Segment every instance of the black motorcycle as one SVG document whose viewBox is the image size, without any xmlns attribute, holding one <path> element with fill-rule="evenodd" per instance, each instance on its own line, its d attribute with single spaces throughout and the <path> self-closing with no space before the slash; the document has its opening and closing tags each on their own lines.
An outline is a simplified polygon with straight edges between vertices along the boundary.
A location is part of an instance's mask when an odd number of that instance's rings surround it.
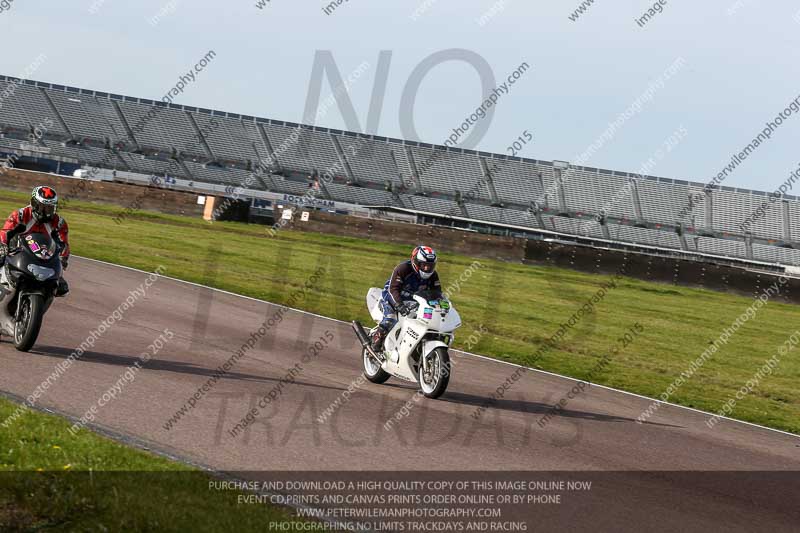
<svg viewBox="0 0 800 533">
<path fill-rule="evenodd" d="M 23 234 L 26 229 L 25 225 L 19 225 L 8 233 L 9 250 L 3 265 L 0 269 L 0 333 L 13 337 L 16 350 L 28 352 L 36 342 L 44 316 L 55 298 L 58 288 L 58 281 L 63 273 L 60 253 L 64 246 L 55 231 L 50 235 L 38 233 Z"/>
</svg>

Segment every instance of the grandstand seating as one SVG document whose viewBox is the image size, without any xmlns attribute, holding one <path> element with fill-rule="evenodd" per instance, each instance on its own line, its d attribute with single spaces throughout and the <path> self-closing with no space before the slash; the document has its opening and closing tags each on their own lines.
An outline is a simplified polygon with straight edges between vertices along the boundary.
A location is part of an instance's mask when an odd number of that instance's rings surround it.
<svg viewBox="0 0 800 533">
<path fill-rule="evenodd" d="M 334 180 L 324 188 L 331 200 L 364 205 L 398 206 L 428 213 L 456 216 L 531 229 L 539 228 L 574 234 L 786 264 L 800 264 L 800 251 L 793 248 L 800 239 L 800 204 L 797 197 L 787 196 L 769 206 L 765 215 L 750 226 L 751 235 L 743 234 L 740 224 L 769 198 L 764 192 L 719 186 L 708 198 L 690 201 L 690 196 L 702 193 L 705 184 L 580 166 L 564 169 L 560 181 L 554 162 L 521 158 L 303 125 L 296 134 L 297 124 L 197 108 L 0 76 L 0 134 L 0 150 L 146 174 L 172 175 L 201 182 L 241 186 L 250 174 L 245 168 L 254 168 L 276 156 L 269 170 L 281 170 L 282 177 L 255 181 L 250 188 L 263 189 L 265 184 L 273 191 L 301 195 L 309 189 L 302 177 L 334 168 Z M 25 134 L 46 121 L 51 124 L 35 151 Z M 605 213 L 605 227 L 598 223 L 595 216 Z M 117 153 L 107 148 L 124 142 Z"/>
</svg>

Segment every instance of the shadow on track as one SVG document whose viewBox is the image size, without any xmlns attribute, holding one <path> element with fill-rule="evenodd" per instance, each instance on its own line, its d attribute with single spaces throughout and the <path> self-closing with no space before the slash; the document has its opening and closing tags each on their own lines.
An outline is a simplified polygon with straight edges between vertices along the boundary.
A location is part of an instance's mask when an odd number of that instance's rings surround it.
<svg viewBox="0 0 800 533">
<path fill-rule="evenodd" d="M 534 414 L 545 415 L 552 412 L 554 420 L 560 417 L 567 418 L 573 418 L 604 422 L 632 422 L 636 424 L 636 420 L 631 418 L 565 409 L 558 411 L 553 411 L 554 406 L 542 403 L 523 400 L 503 399 L 497 399 L 492 402 L 490 408 L 524 414 Z M 489 398 L 484 396 L 478 396 L 455 391 L 448 391 L 436 401 L 476 407 L 483 406 Z M 664 424 L 646 421 L 644 425 L 680 428 L 684 427 L 668 424 Z M 411 390 L 416 390 L 412 387 L 408 387 L 397 384 L 383 384 L 386 386 Z"/>
<path fill-rule="evenodd" d="M 189 363 L 151 358 L 147 363 L 142 364 L 143 368 L 149 370 L 171 372 L 209 377 L 216 375 L 219 370 L 195 366 Z M 90 351 L 85 351 L 78 361 L 125 367 L 131 366 L 136 362 L 142 360 L 137 356 L 112 354 Z M 220 377 L 220 381 L 225 380 L 248 381 L 268 383 L 277 383 L 281 381 L 280 377 L 275 378 L 234 372 L 228 372 Z M 38 345 L 30 353 L 54 358 L 65 359 L 74 351 L 67 348 L 43 345 Z M 321 385 L 295 381 L 296 385 L 341 391 L 346 390 L 346 388 Z M 284 376 L 287 372 L 282 369 L 277 369 L 280 376 Z"/>
</svg>

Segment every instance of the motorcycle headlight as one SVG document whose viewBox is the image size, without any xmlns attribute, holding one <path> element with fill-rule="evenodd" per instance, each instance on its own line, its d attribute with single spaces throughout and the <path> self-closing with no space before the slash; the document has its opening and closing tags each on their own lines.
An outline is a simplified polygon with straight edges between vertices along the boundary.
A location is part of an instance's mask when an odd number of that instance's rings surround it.
<svg viewBox="0 0 800 533">
<path fill-rule="evenodd" d="M 27 268 L 35 278 L 39 281 L 45 281 L 55 276 L 55 272 L 53 269 L 33 264 L 29 264 Z"/>
</svg>

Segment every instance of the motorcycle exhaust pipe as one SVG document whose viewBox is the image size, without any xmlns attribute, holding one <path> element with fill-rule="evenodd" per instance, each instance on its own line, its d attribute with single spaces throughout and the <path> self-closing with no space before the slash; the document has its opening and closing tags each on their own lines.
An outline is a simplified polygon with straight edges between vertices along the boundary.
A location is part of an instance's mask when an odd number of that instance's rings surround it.
<svg viewBox="0 0 800 533">
<path fill-rule="evenodd" d="M 362 325 L 357 320 L 353 320 L 352 325 L 353 329 L 359 341 L 362 345 L 362 347 L 367 348 L 371 347 L 371 342 L 367 333 L 364 329 Z"/>
</svg>

